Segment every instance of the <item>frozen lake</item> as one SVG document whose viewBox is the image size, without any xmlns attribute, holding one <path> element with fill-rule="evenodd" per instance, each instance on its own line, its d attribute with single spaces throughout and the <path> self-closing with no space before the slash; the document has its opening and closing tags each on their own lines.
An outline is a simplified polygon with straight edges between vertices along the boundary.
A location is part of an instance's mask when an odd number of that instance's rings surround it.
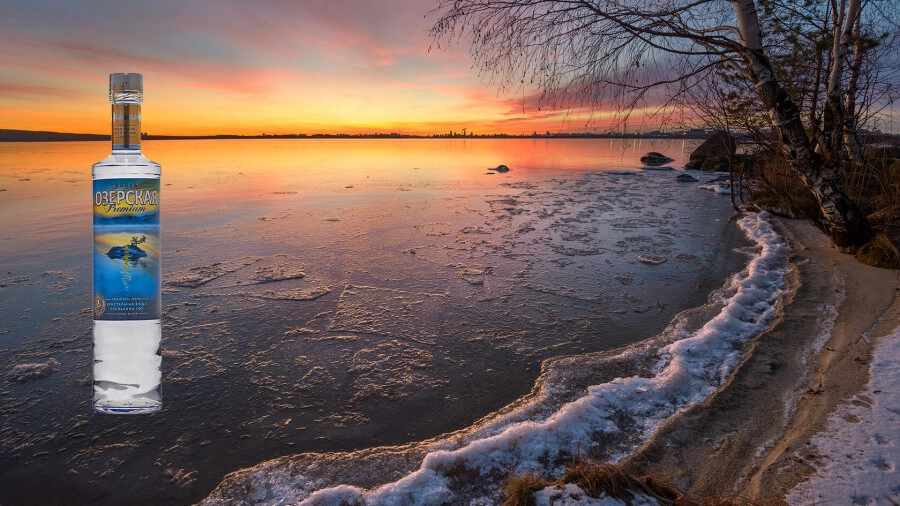
<svg viewBox="0 0 900 506">
<path fill-rule="evenodd" d="M 614 349 L 657 336 L 680 312 L 703 305 L 749 258 L 734 249 L 748 244 L 733 221 L 729 199 L 675 180 L 677 172 L 641 170 L 640 155 L 660 151 L 681 167 L 697 141 L 569 139 L 306 139 L 282 140 L 146 141 L 143 153 L 162 165 L 163 361 L 163 412 L 153 415 L 117 418 L 91 412 L 91 194 L 90 165 L 108 154 L 108 143 L 0 143 L 0 348 L 4 374 L 0 405 L 0 503 L 7 505 L 40 502 L 189 503 L 202 499 L 230 472 L 281 456 L 306 452 L 333 452 L 414 443 L 464 429 L 530 393 L 546 359 Z M 31 363 L 46 373 L 24 381 L 12 373 Z M 513 169 L 503 174 L 485 170 L 501 163 Z"/>
</svg>

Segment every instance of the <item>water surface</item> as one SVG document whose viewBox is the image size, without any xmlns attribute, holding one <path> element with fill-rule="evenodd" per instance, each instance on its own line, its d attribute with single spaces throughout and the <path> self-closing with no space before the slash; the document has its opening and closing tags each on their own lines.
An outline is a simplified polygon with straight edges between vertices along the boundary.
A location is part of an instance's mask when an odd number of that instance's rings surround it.
<svg viewBox="0 0 900 506">
<path fill-rule="evenodd" d="M 530 392 L 545 359 L 611 349 L 655 336 L 681 311 L 699 305 L 747 260 L 732 249 L 745 243 L 731 218 L 728 199 L 674 180 L 674 172 L 640 170 L 639 156 L 651 150 L 666 153 L 679 168 L 696 143 L 676 141 L 572 139 L 490 139 L 286 140 L 146 141 L 144 154 L 162 164 L 163 332 L 163 413 L 138 417 L 111 417 L 91 413 L 90 262 L 90 165 L 108 154 L 107 143 L 0 143 L 0 351 L 4 365 L 0 470 L 0 504 L 44 502 L 189 503 L 204 497 L 226 473 L 283 455 L 309 451 L 328 452 L 409 443 L 461 429 Z M 51 375 L 22 383 L 6 378 L 15 366 L 50 363 Z M 513 168 L 506 174 L 486 170 L 501 163 Z"/>
</svg>

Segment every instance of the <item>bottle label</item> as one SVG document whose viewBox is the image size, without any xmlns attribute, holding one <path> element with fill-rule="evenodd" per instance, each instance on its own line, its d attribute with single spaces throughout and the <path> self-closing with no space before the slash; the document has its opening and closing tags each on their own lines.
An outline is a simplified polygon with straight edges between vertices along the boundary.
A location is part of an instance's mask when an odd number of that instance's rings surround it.
<svg viewBox="0 0 900 506">
<path fill-rule="evenodd" d="M 112 104 L 112 139 L 113 149 L 139 149 L 141 144 L 141 109 L 139 104 Z"/>
<path fill-rule="evenodd" d="M 160 179 L 122 178 L 95 180 L 93 186 L 94 207 L 93 216 L 94 249 L 93 254 L 93 315 L 95 320 L 144 320 L 159 319 L 161 314 L 160 222 L 159 217 Z"/>
</svg>

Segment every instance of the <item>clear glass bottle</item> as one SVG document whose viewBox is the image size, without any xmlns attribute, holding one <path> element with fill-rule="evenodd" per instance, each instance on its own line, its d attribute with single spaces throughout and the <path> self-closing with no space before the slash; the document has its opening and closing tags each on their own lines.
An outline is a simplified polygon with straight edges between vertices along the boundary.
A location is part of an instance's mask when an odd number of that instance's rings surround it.
<svg viewBox="0 0 900 506">
<path fill-rule="evenodd" d="M 144 157 L 141 152 L 141 104 L 143 97 L 143 79 L 141 74 L 110 74 L 110 101 L 112 105 L 112 153 L 105 159 L 93 165 L 93 234 L 94 238 L 93 259 L 93 410 L 100 412 L 121 414 L 155 412 L 161 410 L 161 351 L 160 182 L 160 165 Z"/>
</svg>

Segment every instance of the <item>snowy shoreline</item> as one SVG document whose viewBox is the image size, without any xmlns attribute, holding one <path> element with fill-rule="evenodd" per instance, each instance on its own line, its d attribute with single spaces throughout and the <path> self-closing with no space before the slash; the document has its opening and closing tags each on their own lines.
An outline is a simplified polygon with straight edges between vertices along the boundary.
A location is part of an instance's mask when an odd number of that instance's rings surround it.
<svg viewBox="0 0 900 506">
<path fill-rule="evenodd" d="M 776 219 L 776 227 L 793 248 L 785 305 L 774 326 L 753 341 L 753 349 L 725 387 L 704 403 L 694 407 L 664 426 L 640 451 L 628 458 L 638 472 L 661 474 L 691 497 L 737 497 L 755 504 L 889 504 L 899 500 L 896 473 L 900 454 L 897 450 L 900 403 L 896 396 L 899 375 L 896 350 L 900 321 L 900 280 L 896 271 L 873 268 L 858 263 L 853 256 L 838 253 L 818 230 L 803 220 Z"/>
<path fill-rule="evenodd" d="M 787 500 L 791 505 L 826 502 L 872 504 L 899 499 L 896 476 L 900 456 L 900 322 L 898 273 L 865 267 L 831 249 L 809 224 L 776 220 L 787 232 L 795 253 L 760 214 L 740 223 L 745 232 L 761 246 L 746 270 L 731 279 L 739 288 L 721 290 L 718 314 L 709 320 L 710 308 L 679 316 L 659 338 L 634 345 L 619 353 L 551 360 L 535 393 L 491 419 L 442 439 L 401 448 L 377 448 L 358 453 L 285 457 L 231 474 L 203 504 L 339 504 L 343 501 L 371 504 L 439 504 L 448 500 L 490 505 L 499 501 L 499 485 L 508 472 L 536 472 L 553 478 L 574 452 L 589 454 L 589 445 L 608 444 L 606 460 L 619 460 L 644 441 L 673 413 L 681 413 L 718 389 L 744 389 L 740 379 L 720 387 L 744 353 L 743 343 L 754 340 L 778 306 L 777 299 L 788 296 L 787 313 L 811 310 L 821 316 L 813 322 L 801 316 L 807 336 L 789 336 L 809 357 L 800 359 L 806 372 L 789 381 L 793 386 L 771 400 L 782 405 L 784 417 L 762 415 L 761 423 L 785 434 L 766 440 L 754 456 L 733 455 L 747 466 L 766 461 L 772 469 L 757 471 L 762 478 L 732 476 L 736 496 Z M 536 495 L 540 504 L 621 504 L 610 498 L 592 499 L 569 484 L 564 490 L 553 486 Z M 816 278 L 804 289 L 832 291 L 831 306 L 818 299 L 795 301 L 797 285 L 784 285 L 793 261 L 802 274 Z M 853 366 L 852 377 L 823 358 L 823 354 L 840 355 Z M 845 380 L 850 393 L 840 391 L 822 407 L 815 404 L 831 393 L 831 382 Z M 395 480 L 365 478 L 365 468 L 385 476 L 402 468 L 405 462 L 407 472 Z M 595 385 L 591 381 L 617 371 L 645 372 Z M 805 391 L 805 382 L 820 378 L 824 389 Z M 728 339 L 709 339 L 712 333 L 737 329 Z M 658 363 L 648 364 L 649 352 L 661 345 Z M 573 385 L 590 385 L 584 397 L 575 396 Z M 871 367 L 865 358 L 851 356 L 860 349 L 870 352 Z M 750 405 L 759 393 L 738 394 Z M 734 422 L 725 417 L 709 423 L 726 426 Z M 694 463 L 699 469 L 719 466 L 714 462 Z M 795 439 L 808 439 L 805 451 Z M 613 439 L 628 430 L 632 437 Z M 705 315 L 706 323 L 689 322 Z M 597 370 L 589 373 L 591 362 Z"/>
<path fill-rule="evenodd" d="M 427 453 L 413 472 L 384 469 L 384 475 L 401 472 L 404 477 L 369 488 L 338 482 L 312 458 L 301 459 L 309 465 L 292 465 L 290 458 L 278 459 L 231 475 L 203 504 L 227 504 L 239 501 L 251 504 L 339 504 L 343 501 L 361 501 L 367 504 L 433 504 L 463 500 L 480 504 L 495 503 L 500 485 L 509 472 L 535 472 L 551 476 L 558 474 L 577 451 L 590 454 L 617 449 L 606 456 L 615 461 L 625 456 L 670 416 L 703 400 L 720 388 L 743 357 L 746 342 L 768 327 L 779 305 L 791 250 L 762 213 L 748 216 L 738 222 L 746 236 L 757 245 L 745 270 L 734 275 L 719 294 L 717 314 L 698 329 L 688 331 L 686 322 L 679 319 L 659 338 L 629 348 L 613 360 L 626 362 L 635 374 L 588 386 L 586 394 L 555 409 L 537 408 L 548 397 L 559 397 L 564 385 L 542 384 L 541 393 L 529 402 L 477 427 L 415 449 L 382 449 L 387 452 Z M 239 489 L 247 492 L 242 499 L 231 494 Z M 351 453 L 335 459 L 354 459 Z M 363 475 L 372 470 L 357 470 Z"/>
</svg>

